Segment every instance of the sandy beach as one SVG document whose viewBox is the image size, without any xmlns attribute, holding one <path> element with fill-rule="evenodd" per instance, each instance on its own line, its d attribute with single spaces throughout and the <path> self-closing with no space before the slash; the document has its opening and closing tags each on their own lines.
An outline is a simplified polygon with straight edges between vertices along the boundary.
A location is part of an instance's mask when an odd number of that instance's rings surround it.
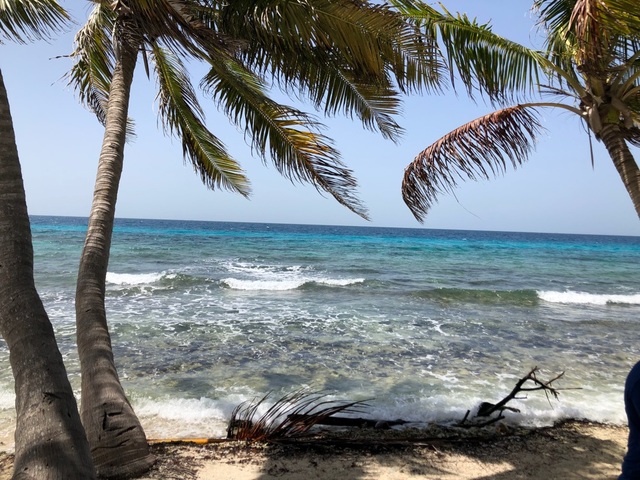
<svg viewBox="0 0 640 480">
<path fill-rule="evenodd" d="M 251 445 L 237 442 L 203 445 L 175 444 L 158 443 L 153 446 L 159 462 L 145 479 L 200 479 L 252 480 L 277 478 L 287 480 L 338 479 L 368 480 L 433 479 L 615 479 L 619 473 L 620 463 L 625 451 L 628 431 L 626 427 L 580 422 L 568 422 L 555 427 L 531 430 L 511 430 L 503 426 L 491 428 L 479 435 L 466 431 L 467 439 L 450 432 L 443 438 L 422 438 L 418 436 L 404 437 L 394 432 L 380 435 L 362 431 L 354 438 L 334 437 L 281 445 Z"/>
<path fill-rule="evenodd" d="M 431 431 L 411 432 L 361 430 L 338 434 L 321 434 L 308 439 L 275 444 L 251 444 L 243 442 L 217 442 L 205 444 L 160 441 L 152 442 L 152 449 L 157 458 L 157 463 L 143 480 L 248 480 L 271 479 L 294 480 L 328 479 L 371 480 L 431 479 L 615 479 L 619 473 L 620 463 L 626 449 L 627 427 L 572 421 L 551 427 L 528 430 L 499 426 L 485 429 L 481 432 L 463 431 L 435 432 Z M 4 452 L 0 457 L 0 479 L 10 479 L 13 455 Z"/>
</svg>

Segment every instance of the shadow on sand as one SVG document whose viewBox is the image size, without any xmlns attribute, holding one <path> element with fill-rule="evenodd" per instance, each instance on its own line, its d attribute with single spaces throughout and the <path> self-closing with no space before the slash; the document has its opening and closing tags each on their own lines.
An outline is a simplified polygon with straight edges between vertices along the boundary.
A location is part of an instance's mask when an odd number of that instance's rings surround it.
<svg viewBox="0 0 640 480">
<path fill-rule="evenodd" d="M 385 438 L 377 435 L 372 439 L 365 430 L 357 440 L 341 441 L 335 438 L 282 444 L 248 444 L 240 442 L 196 446 L 174 445 L 155 445 L 154 450 L 160 462 L 145 478 L 171 480 L 210 479 L 257 480 L 278 479 L 287 480 L 338 479 L 342 480 L 459 479 L 495 480 L 530 479 L 544 480 L 561 479 L 616 479 L 626 445 L 625 428 L 580 422 L 567 422 L 558 426 L 534 430 L 526 434 L 503 433 L 489 436 L 412 441 Z"/>
<path fill-rule="evenodd" d="M 346 440 L 335 437 L 282 444 L 253 444 L 242 442 L 225 442 L 202 445 L 181 442 L 153 444 L 152 451 L 159 460 L 141 480 L 272 480 L 377 480 L 458 479 L 495 480 L 616 479 L 619 474 L 621 461 L 626 449 L 627 428 L 572 421 L 553 427 L 533 430 L 526 434 L 505 432 L 498 435 L 464 438 L 454 437 L 405 441 L 396 435 L 391 438 L 364 429 Z M 0 456 L 0 480 L 9 480 L 13 465 L 13 455 L 2 452 Z"/>
</svg>

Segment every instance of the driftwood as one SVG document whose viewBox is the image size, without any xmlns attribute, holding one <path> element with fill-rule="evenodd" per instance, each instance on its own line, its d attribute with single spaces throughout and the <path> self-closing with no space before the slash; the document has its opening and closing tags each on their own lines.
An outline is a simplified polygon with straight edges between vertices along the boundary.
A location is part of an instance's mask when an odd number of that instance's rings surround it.
<svg viewBox="0 0 640 480">
<path fill-rule="evenodd" d="M 498 416 L 482 422 L 466 423 L 471 411 L 467 411 L 465 416 L 457 426 L 470 427 L 479 427 L 489 425 L 505 418 L 504 411 L 521 412 L 516 408 L 507 406 L 508 402 L 515 399 L 524 399 L 528 397 L 520 397 L 516 396 L 521 392 L 525 392 L 543 390 L 550 404 L 550 396 L 552 396 L 557 400 L 559 397 L 559 391 L 564 389 L 555 388 L 552 383 L 561 378 L 565 373 L 562 372 L 551 379 L 546 381 L 540 380 L 536 375 L 539 370 L 536 365 L 526 376 L 519 379 L 515 386 L 509 394 L 499 402 L 495 404 L 488 402 L 482 402 L 479 406 L 475 417 L 489 417 L 496 412 L 498 412 Z M 532 387 L 527 385 L 533 384 Z"/>
<path fill-rule="evenodd" d="M 333 416 L 329 416 L 315 422 L 315 425 L 334 426 L 356 427 L 361 428 L 388 429 L 394 426 L 406 424 L 410 422 L 399 419 L 397 420 L 382 420 L 362 418 L 357 418 Z M 288 415 L 289 420 L 293 422 L 306 422 L 310 420 L 311 415 L 297 414 Z"/>
<path fill-rule="evenodd" d="M 317 425 L 385 429 L 411 422 L 399 419 L 395 420 L 385 420 L 346 416 L 337 416 L 337 414 L 352 414 L 363 413 L 369 405 L 363 401 L 338 401 L 326 400 L 326 395 L 321 392 L 307 391 L 303 389 L 286 395 L 280 398 L 259 417 L 258 410 L 270 399 L 270 394 L 252 402 L 244 402 L 234 409 L 227 430 L 227 439 L 255 441 L 283 441 L 300 437 L 308 433 L 311 428 Z M 563 377 L 564 371 L 546 382 L 537 377 L 538 367 L 534 367 L 527 375 L 519 379 L 512 391 L 498 403 L 482 402 L 479 406 L 474 418 L 486 418 L 486 421 L 468 421 L 471 410 L 467 411 L 465 416 L 456 426 L 465 428 L 486 426 L 504 419 L 504 411 L 519 413 L 518 409 L 506 405 L 510 400 L 527 398 L 517 396 L 520 392 L 543 390 L 550 404 L 550 396 L 558 399 L 560 390 L 551 384 Z M 497 416 L 491 417 L 497 412 Z"/>
</svg>

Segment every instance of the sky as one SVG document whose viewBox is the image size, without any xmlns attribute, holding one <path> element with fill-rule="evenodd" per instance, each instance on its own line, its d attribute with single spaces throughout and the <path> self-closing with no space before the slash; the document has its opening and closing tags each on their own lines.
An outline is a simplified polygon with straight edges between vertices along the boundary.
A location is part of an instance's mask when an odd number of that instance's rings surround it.
<svg viewBox="0 0 640 480">
<path fill-rule="evenodd" d="M 402 201 L 400 189 L 404 169 L 420 151 L 454 128 L 494 110 L 489 104 L 469 100 L 464 91 L 405 98 L 402 115 L 397 119 L 406 132 L 397 144 L 382 138 L 379 133 L 366 131 L 358 121 L 342 117 L 322 119 L 345 163 L 359 180 L 358 196 L 368 208 L 371 220 L 366 221 L 309 185 L 294 184 L 278 174 L 275 168 L 254 156 L 242 133 L 217 111 L 212 101 L 202 98 L 208 125 L 240 162 L 253 185 L 250 199 L 228 192 L 207 190 L 189 164 L 184 162 L 179 141 L 165 136 L 158 120 L 154 78 L 148 80 L 140 63 L 134 82 L 130 112 L 136 126 L 136 139 L 127 144 L 116 217 L 137 218 L 401 227 L 420 228 L 627 235 L 640 235 L 640 222 L 625 189 L 602 144 L 595 144 L 595 164 L 591 164 L 588 138 L 578 117 L 549 110 L 542 112 L 545 131 L 538 139 L 535 150 L 523 166 L 491 181 L 461 183 L 452 195 L 441 195 L 423 224 L 418 223 Z M 85 20 L 90 2 L 61 2 L 74 16 L 78 24 L 54 40 L 26 45 L 0 44 L 0 66 L 10 100 L 30 215 L 87 216 L 89 212 L 103 130 L 93 115 L 83 107 L 63 77 L 72 65 L 68 58 L 55 58 L 71 52 L 74 31 Z M 529 46 L 539 47 L 530 10 L 531 0 L 444 0 L 448 11 L 465 13 L 483 22 L 491 22 L 494 32 Z"/>
</svg>

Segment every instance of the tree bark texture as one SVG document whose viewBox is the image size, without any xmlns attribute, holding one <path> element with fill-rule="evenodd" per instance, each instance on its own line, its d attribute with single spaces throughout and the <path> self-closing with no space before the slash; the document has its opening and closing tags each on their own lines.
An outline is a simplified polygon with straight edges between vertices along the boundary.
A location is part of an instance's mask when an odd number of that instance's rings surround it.
<svg viewBox="0 0 640 480">
<path fill-rule="evenodd" d="M 15 381 L 16 403 L 16 417 L 14 479 L 52 480 L 57 479 L 94 479 L 95 474 L 86 437 L 79 416 L 77 406 L 55 338 L 52 326 L 35 287 L 33 275 L 33 247 L 22 176 L 6 89 L 0 71 L 0 331 L 9 348 L 10 361 Z"/>
<path fill-rule="evenodd" d="M 123 41 L 119 47 L 112 81 L 105 125 L 105 130 L 86 237 L 80 262 L 76 294 L 76 309 L 77 339 L 82 378 L 81 415 L 91 449 L 92 455 L 99 477 L 119 478 L 137 475 L 147 470 L 154 463 L 154 458 L 150 453 L 145 433 L 122 388 L 115 365 L 106 317 L 105 302 L 106 277 L 116 208 L 117 193 L 123 165 L 129 99 L 138 48 Z"/>
<path fill-rule="evenodd" d="M 640 170 L 619 127 L 614 124 L 606 124 L 600 133 L 600 137 L 606 148 L 623 182 L 632 201 L 637 214 L 640 218 Z"/>
</svg>

